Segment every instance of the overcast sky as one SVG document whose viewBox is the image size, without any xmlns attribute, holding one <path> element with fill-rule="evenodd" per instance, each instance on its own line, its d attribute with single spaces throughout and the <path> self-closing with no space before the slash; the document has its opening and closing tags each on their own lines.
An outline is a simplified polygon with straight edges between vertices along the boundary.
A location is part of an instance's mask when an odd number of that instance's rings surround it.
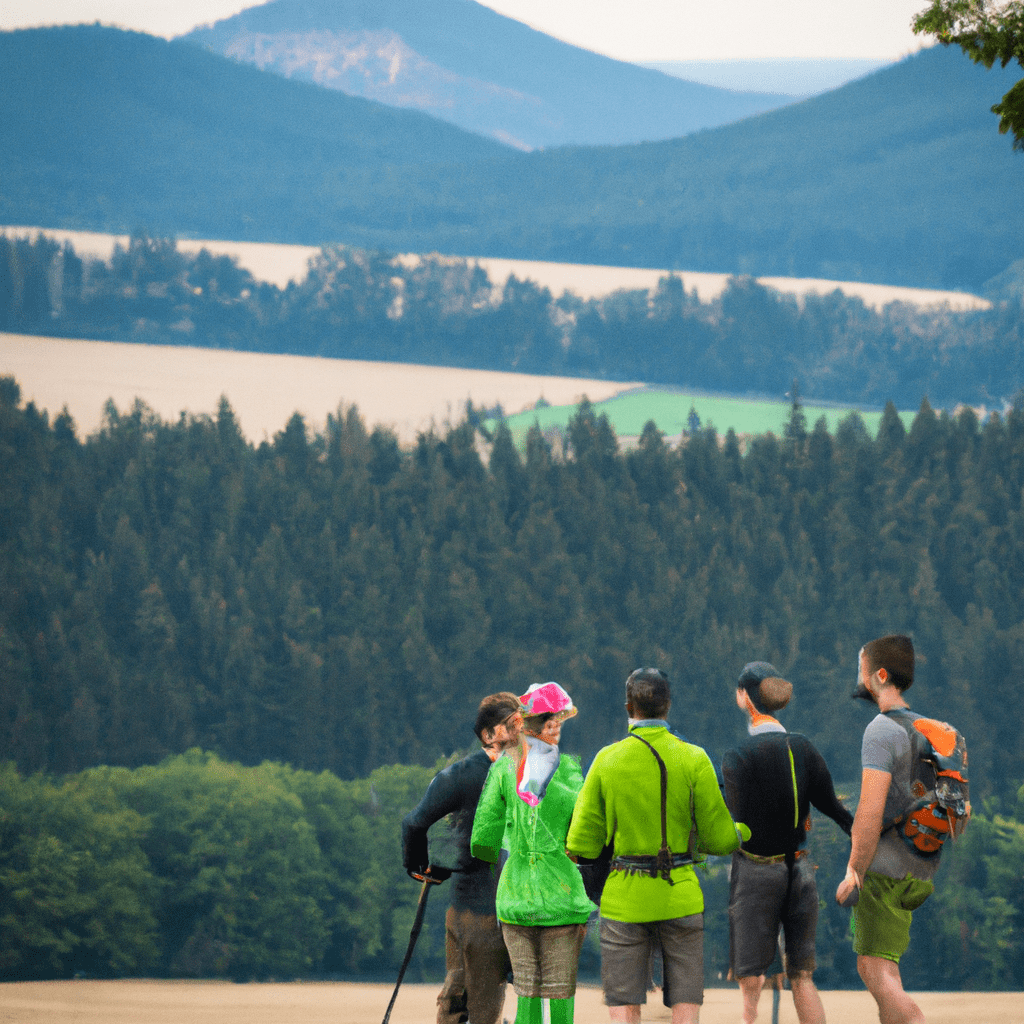
<svg viewBox="0 0 1024 1024">
<path fill-rule="evenodd" d="M 706 0 L 489 0 L 487 6 L 555 37 L 622 60 L 645 61 L 776 58 L 898 58 L 934 41 L 914 36 L 909 27 L 912 16 L 927 6 L 927 0 L 737 0 L 710 2 Z M 95 21 L 169 37 L 186 32 L 195 26 L 230 16 L 254 3 L 235 0 L 0 0 L 0 29 Z"/>
</svg>

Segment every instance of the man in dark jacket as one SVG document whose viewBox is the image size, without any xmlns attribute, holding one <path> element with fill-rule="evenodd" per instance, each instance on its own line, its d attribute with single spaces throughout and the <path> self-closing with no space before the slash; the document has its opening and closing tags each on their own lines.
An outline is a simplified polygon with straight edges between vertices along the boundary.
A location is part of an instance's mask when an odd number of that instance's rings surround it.
<svg viewBox="0 0 1024 1024">
<path fill-rule="evenodd" d="M 435 775 L 419 805 L 404 818 L 402 826 L 403 865 L 410 874 L 423 875 L 430 865 L 427 830 L 442 818 L 452 815 L 451 838 L 455 845 L 457 857 L 452 878 L 451 902 L 446 915 L 446 978 L 438 999 L 437 1024 L 496 1024 L 501 1018 L 510 963 L 495 912 L 496 873 L 490 865 L 471 856 L 470 839 L 477 804 L 492 761 L 517 740 L 522 721 L 520 701 L 513 693 L 500 693 L 487 696 L 479 706 L 474 730 L 483 747 Z"/>
<path fill-rule="evenodd" d="M 754 1024 L 764 976 L 775 955 L 780 926 L 785 940 L 785 963 L 800 1024 L 825 1024 L 824 1010 L 813 980 L 818 900 L 813 867 L 804 854 L 811 805 L 834 820 L 849 835 L 854 818 L 836 797 L 826 761 L 805 736 L 788 733 L 772 715 L 787 705 L 793 689 L 768 662 L 752 662 L 742 670 L 736 689 L 737 706 L 747 715 L 749 738 L 725 754 L 723 769 L 726 802 L 734 818 L 748 824 L 752 834 L 733 855 L 730 877 L 730 956 L 732 973 L 743 994 L 743 1024 Z"/>
</svg>

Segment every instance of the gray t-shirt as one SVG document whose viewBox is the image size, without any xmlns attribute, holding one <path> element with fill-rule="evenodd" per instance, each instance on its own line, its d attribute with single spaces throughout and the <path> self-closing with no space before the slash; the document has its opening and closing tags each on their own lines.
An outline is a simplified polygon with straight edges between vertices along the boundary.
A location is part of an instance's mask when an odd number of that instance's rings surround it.
<svg viewBox="0 0 1024 1024">
<path fill-rule="evenodd" d="M 887 822 L 903 811 L 911 801 L 912 764 L 910 739 L 904 727 L 883 714 L 879 714 L 870 722 L 865 731 L 862 744 L 862 767 L 891 773 L 892 778 L 887 797 L 883 820 Z M 910 876 L 916 879 L 931 880 L 938 869 L 939 855 L 927 858 L 916 855 L 894 830 L 888 830 L 880 837 L 877 849 L 869 870 L 888 877 L 900 879 Z"/>
</svg>

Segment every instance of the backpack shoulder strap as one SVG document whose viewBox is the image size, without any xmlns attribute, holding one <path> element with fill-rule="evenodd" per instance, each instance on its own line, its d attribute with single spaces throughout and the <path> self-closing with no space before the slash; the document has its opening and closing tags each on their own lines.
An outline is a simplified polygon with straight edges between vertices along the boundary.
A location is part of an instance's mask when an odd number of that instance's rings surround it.
<svg viewBox="0 0 1024 1024">
<path fill-rule="evenodd" d="M 913 727 L 913 723 L 917 718 L 921 717 L 908 707 L 897 707 L 881 713 L 893 721 L 898 721 L 904 728 Z"/>
<path fill-rule="evenodd" d="M 671 872 L 673 865 L 673 855 L 668 843 L 667 830 L 667 805 L 668 773 L 664 760 L 652 744 L 635 732 L 630 732 L 627 738 L 632 737 L 645 744 L 654 756 L 659 766 L 661 785 L 661 821 L 662 843 L 657 856 L 658 873 L 671 884 Z M 687 855 L 691 861 L 697 860 L 697 832 L 694 794 L 692 785 L 689 789 L 690 830 L 687 846 Z M 676 736 L 680 743 L 685 742 Z"/>
<path fill-rule="evenodd" d="M 917 766 L 920 756 L 923 737 L 918 733 L 913 724 L 917 716 L 908 708 L 899 707 L 882 712 L 888 719 L 898 724 L 906 731 L 910 744 L 912 761 L 911 768 L 911 780 L 913 781 L 918 770 Z M 906 807 L 890 819 L 883 821 L 881 831 L 883 835 L 890 830 L 895 828 L 902 824 L 911 808 Z"/>
<path fill-rule="evenodd" d="M 667 835 L 667 791 L 668 783 L 667 768 L 663 759 L 651 743 L 636 733 L 631 731 L 628 736 L 638 740 L 648 747 L 654 756 L 659 766 L 660 778 L 661 829 L 662 837 L 661 849 L 658 853 L 669 850 Z"/>
<path fill-rule="evenodd" d="M 883 713 L 888 719 L 900 725 L 906 732 L 910 741 L 912 753 L 915 760 L 923 756 L 928 756 L 931 752 L 931 743 L 927 736 L 916 728 L 915 723 L 921 717 L 910 709 L 901 707 L 891 709 Z"/>
</svg>

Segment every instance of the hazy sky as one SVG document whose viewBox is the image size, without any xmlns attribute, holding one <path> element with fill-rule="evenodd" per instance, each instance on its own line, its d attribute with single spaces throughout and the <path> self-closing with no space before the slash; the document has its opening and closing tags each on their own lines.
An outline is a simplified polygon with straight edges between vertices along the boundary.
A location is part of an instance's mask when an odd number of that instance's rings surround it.
<svg viewBox="0 0 1024 1024">
<path fill-rule="evenodd" d="M 633 61 L 774 58 L 898 58 L 934 41 L 913 35 L 909 26 L 913 15 L 928 6 L 927 0 L 737 0 L 710 2 L 706 0 L 489 0 L 487 6 L 555 37 L 616 58 Z M 1 0 L 0 28 L 7 29 L 42 25 L 98 21 L 171 38 L 196 26 L 230 16 L 254 3 L 235 0 Z"/>
</svg>

